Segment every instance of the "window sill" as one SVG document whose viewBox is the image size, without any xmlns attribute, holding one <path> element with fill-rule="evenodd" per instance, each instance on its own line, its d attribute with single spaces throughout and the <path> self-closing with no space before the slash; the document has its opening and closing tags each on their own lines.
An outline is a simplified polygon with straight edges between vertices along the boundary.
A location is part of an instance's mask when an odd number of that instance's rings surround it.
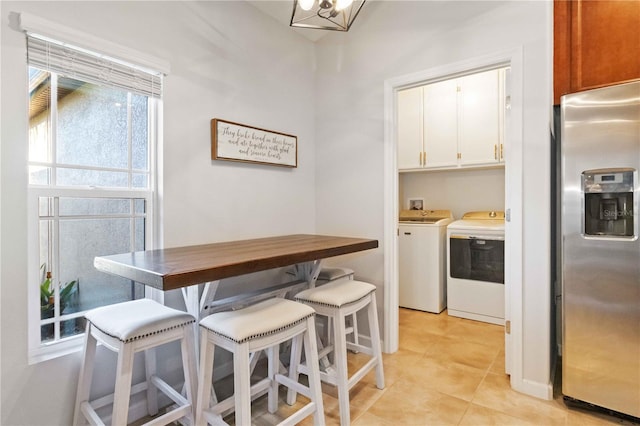
<svg viewBox="0 0 640 426">
<path fill-rule="evenodd" d="M 37 348 L 30 350 L 29 355 L 28 364 L 31 365 L 61 357 L 69 354 L 82 351 L 84 340 L 84 333 L 55 342 L 42 344 L 37 347 Z"/>
</svg>

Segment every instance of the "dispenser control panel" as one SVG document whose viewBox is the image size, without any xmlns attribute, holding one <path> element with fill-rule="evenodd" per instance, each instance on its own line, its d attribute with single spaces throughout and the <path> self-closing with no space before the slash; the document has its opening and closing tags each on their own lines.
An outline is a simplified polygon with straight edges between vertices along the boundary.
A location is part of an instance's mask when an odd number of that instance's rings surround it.
<svg viewBox="0 0 640 426">
<path fill-rule="evenodd" d="M 634 180 L 636 169 L 621 168 L 619 169 L 603 169 L 583 171 L 582 176 L 584 199 L 583 229 L 584 235 L 597 236 L 630 237 L 634 236 Z"/>
</svg>

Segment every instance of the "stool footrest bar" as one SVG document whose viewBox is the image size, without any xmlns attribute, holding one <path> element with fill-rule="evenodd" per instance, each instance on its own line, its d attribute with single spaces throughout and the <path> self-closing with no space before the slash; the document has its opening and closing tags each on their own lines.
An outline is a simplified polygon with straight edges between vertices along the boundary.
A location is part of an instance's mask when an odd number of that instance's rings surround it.
<svg viewBox="0 0 640 426">
<path fill-rule="evenodd" d="M 280 373 L 275 376 L 276 381 L 281 384 L 290 388 L 295 389 L 296 392 L 301 394 L 306 397 L 311 399 L 311 394 L 310 389 L 306 386 L 298 382 L 293 381 L 289 377 L 281 375 Z"/>
<path fill-rule="evenodd" d="M 313 413 L 316 409 L 316 404 L 313 402 L 311 402 L 278 424 L 278 426 L 287 426 L 292 425 L 290 426 L 296 425 L 304 419 Z"/>
<path fill-rule="evenodd" d="M 86 401 L 81 403 L 80 409 L 87 419 L 92 426 L 105 426 L 105 425 L 89 402 Z"/>
</svg>

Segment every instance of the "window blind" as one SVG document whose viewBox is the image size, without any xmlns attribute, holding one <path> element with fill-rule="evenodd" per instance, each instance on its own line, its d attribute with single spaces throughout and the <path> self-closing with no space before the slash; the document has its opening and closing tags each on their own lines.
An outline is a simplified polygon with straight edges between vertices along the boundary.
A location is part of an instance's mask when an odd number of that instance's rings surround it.
<svg viewBox="0 0 640 426">
<path fill-rule="evenodd" d="M 27 34 L 27 55 L 29 65 L 38 68 L 54 72 L 64 76 L 100 85 L 122 89 L 150 97 L 161 98 L 162 94 L 162 73 L 143 69 L 108 56 L 93 52 L 67 44 L 29 34 Z"/>
</svg>

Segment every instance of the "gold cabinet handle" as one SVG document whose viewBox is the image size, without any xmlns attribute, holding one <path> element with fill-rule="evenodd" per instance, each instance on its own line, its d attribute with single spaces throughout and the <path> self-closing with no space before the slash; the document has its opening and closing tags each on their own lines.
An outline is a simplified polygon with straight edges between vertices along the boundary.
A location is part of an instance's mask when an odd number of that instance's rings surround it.
<svg viewBox="0 0 640 426">
<path fill-rule="evenodd" d="M 504 160 L 503 145 L 504 144 L 500 144 L 500 159 L 503 160 Z"/>
<path fill-rule="evenodd" d="M 497 160 L 498 160 L 497 150 L 497 146 L 498 145 L 494 144 L 494 159 Z"/>
<path fill-rule="evenodd" d="M 425 152 L 423 152 L 423 165 L 427 166 L 426 165 L 427 159 L 427 153 Z"/>
</svg>

